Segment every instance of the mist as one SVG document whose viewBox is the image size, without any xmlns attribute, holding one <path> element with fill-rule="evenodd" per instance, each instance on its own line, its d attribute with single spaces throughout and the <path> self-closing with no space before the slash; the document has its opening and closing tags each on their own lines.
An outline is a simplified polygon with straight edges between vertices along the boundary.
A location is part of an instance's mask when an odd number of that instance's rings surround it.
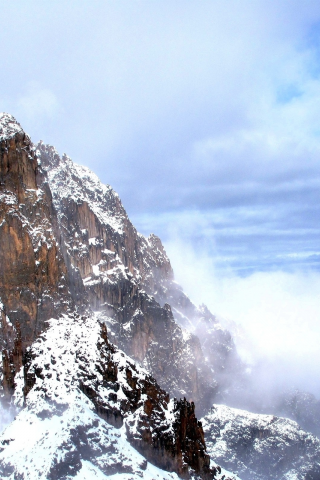
<svg viewBox="0 0 320 480">
<path fill-rule="evenodd" d="M 164 245 L 171 259 L 177 282 L 182 285 L 186 293 L 197 304 L 205 303 L 223 325 L 231 331 L 242 359 L 253 373 L 253 383 L 252 387 L 271 396 L 276 392 L 294 388 L 311 393 L 320 398 L 320 387 L 319 383 L 320 373 L 319 351 L 320 339 L 320 272 L 303 269 L 267 271 L 257 271 L 244 277 L 234 270 L 227 267 L 222 268 L 217 258 L 203 246 L 196 249 L 193 244 L 173 238 Z"/>
<path fill-rule="evenodd" d="M 0 434 L 4 431 L 7 426 L 12 422 L 16 414 L 15 408 L 4 405 L 2 401 L 0 401 Z"/>
</svg>

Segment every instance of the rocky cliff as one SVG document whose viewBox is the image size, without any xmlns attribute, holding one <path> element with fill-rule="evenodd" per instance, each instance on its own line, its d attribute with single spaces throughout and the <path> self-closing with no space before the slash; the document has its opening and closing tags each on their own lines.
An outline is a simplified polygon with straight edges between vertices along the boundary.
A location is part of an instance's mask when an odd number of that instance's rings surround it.
<svg viewBox="0 0 320 480">
<path fill-rule="evenodd" d="M 86 424 L 82 416 L 81 409 L 86 410 L 120 431 L 122 436 L 146 458 L 145 469 L 148 461 L 167 471 L 176 472 L 179 476 L 188 478 L 193 472 L 200 474 L 202 478 L 212 478 L 201 425 L 195 418 L 194 406 L 185 401 L 169 400 L 169 395 L 161 389 L 153 378 L 108 341 L 105 325 L 101 325 L 95 316 L 81 316 L 75 313 L 61 316 L 57 319 L 51 319 L 45 332 L 27 349 L 24 367 L 15 376 L 14 404 L 23 409 L 3 437 L 0 458 L 1 478 L 9 477 L 13 471 L 17 475 L 25 469 L 24 461 L 31 464 L 35 449 L 46 442 L 47 430 L 44 426 L 47 420 L 54 418 L 59 423 L 72 414 L 72 419 L 68 419 L 57 445 L 51 436 L 53 445 L 45 460 L 41 478 L 66 478 L 62 475 L 75 475 L 82 467 L 82 462 L 86 460 L 98 466 L 99 470 L 106 474 L 125 469 L 121 464 L 121 456 L 119 451 L 117 462 L 107 456 L 113 452 L 109 438 L 105 445 L 99 437 L 99 430 L 104 430 L 104 438 L 109 427 L 99 420 Z M 41 424 L 37 432 L 27 428 L 23 435 L 23 442 L 28 445 L 29 451 L 22 451 L 24 462 L 19 452 L 20 437 L 15 432 L 18 423 L 23 421 L 28 411 L 36 424 Z M 34 479 L 37 472 L 33 469 L 22 478 Z"/>
<path fill-rule="evenodd" d="M 72 303 L 67 280 L 68 274 L 58 245 L 55 216 L 50 189 L 46 181 L 42 170 L 37 161 L 34 149 L 28 137 L 17 122 L 9 115 L 5 114 L 1 116 L 0 141 L 0 310 L 1 320 L 0 343 L 3 359 L 3 386 L 6 393 L 12 393 L 14 388 L 14 376 L 21 366 L 25 350 L 44 328 L 46 320 L 55 314 L 66 311 Z"/>
<path fill-rule="evenodd" d="M 207 309 L 198 309 L 175 282 L 170 262 L 159 238 L 151 234 L 148 239 L 139 234 L 130 221 L 117 194 L 109 186 L 103 185 L 89 169 L 75 164 L 65 155 L 61 158 L 53 147 L 40 142 L 37 147 L 37 155 L 47 174 L 64 246 L 63 252 L 66 264 L 71 266 L 75 277 L 82 279 L 85 295 L 81 293 L 79 302 L 85 297 L 93 310 L 99 313 L 100 319 L 106 322 L 113 342 L 152 373 L 161 385 L 174 396 L 184 396 L 190 401 L 196 401 L 198 411 L 204 413 L 220 390 L 227 386 L 228 380 L 224 374 L 230 367 L 242 369 L 230 334 L 224 331 Z"/>
<path fill-rule="evenodd" d="M 64 224 L 53 203 L 46 172 L 29 138 L 11 115 L 0 114 L 0 164 L 1 168 L 0 205 L 0 296 L 2 368 L 1 373 L 1 394 L 22 410 L 6 432 L 14 431 L 30 418 L 40 427 L 35 434 L 32 428 L 26 428 L 22 439 L 16 434 L 1 439 L 1 477 L 34 479 L 35 469 L 25 470 L 25 461 L 33 462 L 34 450 L 46 442 L 48 432 L 37 424 L 53 417 L 59 418 L 67 411 L 68 423 L 59 434 L 61 443 L 53 441 L 36 474 L 42 478 L 70 478 L 82 470 L 85 461 L 99 462 L 100 472 L 116 471 L 117 462 L 106 458 L 113 448 L 109 440 L 96 442 L 100 431 L 93 433 L 92 412 L 100 418 L 97 425 L 103 429 L 103 421 L 122 431 L 121 435 L 151 462 L 168 471 L 176 472 L 180 476 L 199 475 L 203 478 L 212 478 L 201 425 L 196 421 L 194 404 L 184 400 L 169 401 L 169 396 L 156 382 L 152 376 L 138 366 L 108 340 L 106 325 L 113 325 L 115 317 L 106 316 L 122 310 L 123 323 L 140 308 L 142 313 L 141 329 L 155 339 L 156 330 L 167 329 L 168 342 L 175 343 L 174 328 L 183 341 L 181 330 L 176 326 L 169 306 L 162 307 L 137 284 L 141 270 L 143 284 L 152 285 L 153 270 L 168 278 L 173 274 L 169 262 L 162 262 L 164 252 L 155 236 L 147 240 L 135 233 L 140 245 L 131 245 L 133 227 L 125 216 L 120 200 L 105 187 L 101 193 L 112 211 L 107 212 L 115 244 L 110 241 L 110 232 L 100 227 L 93 197 L 90 205 L 73 198 L 64 199 L 68 215 Z M 109 279 L 109 270 L 113 270 L 109 289 L 92 288 L 99 266 L 106 277 L 100 279 L 102 284 Z M 95 294 L 97 307 L 104 303 L 103 320 L 92 313 Z M 81 413 L 90 410 L 90 422 L 84 425 Z M 129 298 L 133 299 L 131 309 L 123 308 Z M 81 238 L 87 239 L 88 250 L 82 246 Z M 124 345 L 123 337 L 119 328 L 119 344 Z M 99 249 L 100 233 L 105 244 Z M 160 354 L 156 360 L 162 369 Z M 123 464 L 120 450 L 118 464 Z M 177 375 L 184 375 L 177 366 Z M 76 240 L 72 243 L 70 231 Z M 153 254 L 153 248 L 162 254 Z M 84 194 L 89 193 L 82 184 Z M 139 331 L 139 320 L 135 328 Z"/>
<path fill-rule="evenodd" d="M 245 369 L 239 358 L 231 334 L 224 329 L 205 306 L 196 307 L 175 281 L 170 263 L 160 239 L 152 234 L 147 238 L 139 234 L 130 221 L 118 196 L 109 186 L 103 185 L 89 169 L 75 164 L 65 155 L 61 158 L 54 148 L 40 142 L 36 147 L 11 115 L 0 113 L 0 347 L 2 352 L 0 400 L 6 399 L 17 411 L 15 417 L 0 436 L 0 478 L 32 480 L 36 478 L 88 480 L 95 477 L 101 480 L 120 474 L 126 478 L 196 478 L 224 480 L 239 480 L 237 476 L 218 466 L 217 461 L 229 469 L 240 471 L 244 479 L 319 480 L 319 441 L 288 420 L 236 411 L 227 407 L 215 407 L 200 423 L 195 412 L 205 414 L 213 399 L 221 401 L 237 389 L 237 383 L 246 389 Z M 318 403 L 311 399 L 312 415 L 301 416 L 301 404 L 294 399 L 284 406 L 309 424 L 318 410 Z"/>
</svg>

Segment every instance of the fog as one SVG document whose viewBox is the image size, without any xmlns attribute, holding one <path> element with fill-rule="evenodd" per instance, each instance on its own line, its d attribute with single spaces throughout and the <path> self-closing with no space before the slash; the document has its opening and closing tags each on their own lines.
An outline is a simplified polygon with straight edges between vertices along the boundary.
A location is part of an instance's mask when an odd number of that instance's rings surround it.
<svg viewBox="0 0 320 480">
<path fill-rule="evenodd" d="M 197 249 L 192 245 L 173 238 L 164 244 L 173 264 L 176 279 L 195 303 L 205 303 L 224 325 L 232 331 L 240 354 L 249 367 L 257 370 L 256 387 L 265 391 L 282 390 L 292 387 L 308 391 L 320 398 L 320 387 L 319 383 L 320 373 L 319 351 L 320 339 L 320 273 L 316 271 L 296 269 L 289 271 L 280 270 L 261 272 L 257 271 L 244 277 L 230 268 L 221 268 L 218 258 L 206 250 L 205 245 Z"/>
<path fill-rule="evenodd" d="M 12 422 L 16 413 L 15 409 L 13 407 L 9 407 L 5 405 L 0 401 L 0 434 L 4 431 L 7 426 Z"/>
</svg>

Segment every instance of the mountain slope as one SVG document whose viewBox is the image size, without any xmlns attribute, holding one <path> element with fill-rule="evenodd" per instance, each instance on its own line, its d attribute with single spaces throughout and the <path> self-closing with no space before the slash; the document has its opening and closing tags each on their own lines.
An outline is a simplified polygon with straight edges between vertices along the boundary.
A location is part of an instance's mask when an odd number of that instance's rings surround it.
<svg viewBox="0 0 320 480">
<path fill-rule="evenodd" d="M 16 374 L 14 400 L 15 405 L 24 409 L 2 435 L 0 461 L 3 476 L 12 472 L 18 473 L 29 462 L 39 461 L 39 471 L 44 478 L 64 478 L 59 475 L 73 475 L 82 468 L 82 460 L 89 460 L 106 474 L 117 471 L 125 471 L 126 459 L 121 460 L 121 449 L 113 456 L 112 437 L 129 442 L 154 464 L 187 477 L 190 465 L 198 472 L 209 472 L 209 460 L 206 454 L 202 430 L 194 415 L 194 407 L 186 402 L 169 401 L 169 397 L 146 371 L 138 367 L 123 353 L 107 341 L 105 326 L 100 325 L 96 318 L 74 314 L 50 320 L 49 327 L 32 345 L 26 352 L 25 367 Z M 27 422 L 31 426 L 21 435 L 17 434 Z M 43 454 L 34 458 L 35 452 L 40 446 L 44 449 Z M 34 465 L 26 478 L 34 478 L 35 469 Z M 122 430 L 118 434 L 108 424 Z M 131 453 L 132 461 L 140 456 Z M 54 431 L 47 432 L 51 424 Z M 148 465 L 144 459 L 143 465 Z"/>
<path fill-rule="evenodd" d="M 174 281 L 171 265 L 159 238 L 154 235 L 146 238 L 139 234 L 130 221 L 117 194 L 109 186 L 103 185 L 89 169 L 75 164 L 66 156 L 60 157 L 53 147 L 39 143 L 36 150 L 42 166 L 46 170 L 64 246 L 63 252 L 66 264 L 71 266 L 74 274 L 82 279 L 86 297 L 92 309 L 99 313 L 101 319 L 107 322 L 110 337 L 116 344 L 153 374 L 162 386 L 174 396 L 184 396 L 196 402 L 199 411 L 205 412 L 224 381 L 223 374 L 229 367 L 241 369 L 240 362 L 230 335 L 223 331 L 209 311 L 197 309 Z M 207 342 L 199 341 L 198 333 L 203 336 Z M 84 297 L 82 290 L 80 300 Z"/>
<path fill-rule="evenodd" d="M 216 407 L 204 419 L 208 450 L 212 457 L 211 466 L 202 425 L 196 420 L 195 411 L 205 413 L 212 400 L 226 396 L 230 384 L 236 389 L 244 374 L 244 366 L 239 358 L 231 335 L 204 306 L 197 308 L 175 282 L 171 265 L 159 238 L 151 234 L 148 239 L 139 234 L 131 223 L 117 194 L 108 186 L 103 185 L 89 169 L 76 165 L 66 156 L 60 157 L 53 147 L 40 143 L 36 148 L 12 116 L 0 113 L 0 344 L 2 355 L 0 401 L 18 409 L 16 416 L 0 436 L 0 476 L 12 480 L 38 478 L 42 479 L 141 478 L 194 478 L 227 480 L 237 478 L 216 465 L 216 460 L 243 473 L 243 480 L 275 478 L 291 480 L 319 480 L 319 446 L 316 439 L 288 420 L 236 411 L 227 407 Z M 178 397 L 171 400 L 168 393 Z"/>
<path fill-rule="evenodd" d="M 195 418 L 194 405 L 185 400 L 169 402 L 169 397 L 150 375 L 109 342 L 105 325 L 92 312 L 86 297 L 81 294 L 86 291 L 81 277 L 65 256 L 69 246 L 57 217 L 46 175 L 37 158 L 30 140 L 13 117 L 7 114 L 0 114 L 0 185 L 1 205 L 0 243 L 1 247 L 0 288 L 1 348 L 2 352 L 1 397 L 23 409 L 3 434 L 1 442 L 1 460 L 2 476 L 8 478 L 32 478 L 33 474 L 22 469 L 29 450 L 31 463 L 37 445 L 48 444 L 41 420 L 55 417 L 54 425 L 65 411 L 69 423 L 55 432 L 62 438 L 60 445 L 51 438 L 52 448 L 39 462 L 45 462 L 44 470 L 39 470 L 40 478 L 67 478 L 81 471 L 82 461 L 89 460 L 81 451 L 82 444 L 94 450 L 91 439 L 91 420 L 83 406 L 94 412 L 105 422 L 123 430 L 128 442 L 140 450 L 153 463 L 187 477 L 194 471 L 203 478 L 212 477 L 201 426 Z M 22 438 L 7 438 L 8 432 L 15 432 L 29 421 L 39 427 L 39 435 L 34 437 L 33 427 L 27 427 Z M 106 436 L 99 444 L 98 457 L 110 443 Z M 89 422 L 82 426 L 81 412 Z M 154 302 L 152 297 L 147 296 L 147 301 Z"/>
<path fill-rule="evenodd" d="M 300 428 L 297 423 L 291 420 L 270 415 L 253 414 L 246 411 L 227 407 L 223 405 L 214 405 L 209 413 L 201 420 L 205 434 L 208 453 L 215 461 L 219 462 L 226 468 L 237 472 L 243 480 L 320 480 L 320 440 Z"/>
</svg>

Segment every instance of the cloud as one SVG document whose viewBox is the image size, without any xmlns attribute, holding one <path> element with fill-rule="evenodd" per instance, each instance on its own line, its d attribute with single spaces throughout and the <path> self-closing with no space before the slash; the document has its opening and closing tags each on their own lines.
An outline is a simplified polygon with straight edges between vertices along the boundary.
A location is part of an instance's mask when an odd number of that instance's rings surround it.
<svg viewBox="0 0 320 480">
<path fill-rule="evenodd" d="M 42 122 L 55 117 L 61 112 L 61 107 L 55 94 L 50 90 L 42 87 L 35 82 L 29 83 L 29 85 L 25 94 L 18 98 L 17 103 L 17 108 L 20 115 L 25 118 L 29 118 L 32 122 L 37 119 L 41 119 Z"/>
<path fill-rule="evenodd" d="M 214 209 L 201 210 L 197 209 L 159 213 L 152 215 L 146 214 L 133 216 L 133 220 L 139 231 L 147 235 L 152 232 L 160 235 L 166 245 L 170 245 L 174 241 L 180 244 L 182 251 L 189 246 L 200 252 L 204 250 L 207 258 L 211 257 L 216 269 L 219 265 L 222 274 L 230 268 L 240 276 L 245 276 L 255 271 L 279 270 L 292 271 L 298 268 L 320 270 L 320 257 L 319 242 L 320 228 L 317 220 L 319 211 L 316 203 L 314 210 L 308 205 L 303 204 L 293 204 L 288 215 L 288 207 L 279 203 L 276 198 L 269 204 L 255 205 L 249 203 L 238 206 L 231 201 L 229 207 L 225 204 L 221 206 L 217 205 Z"/>
<path fill-rule="evenodd" d="M 7 426 L 12 422 L 14 418 L 17 413 L 16 409 L 14 407 L 6 405 L 0 401 L 0 434 L 4 431 Z"/>
<path fill-rule="evenodd" d="M 35 142 L 42 139 L 48 142 L 52 134 L 54 138 L 54 133 L 56 122 L 62 119 L 65 112 L 63 105 L 58 98 L 54 91 L 49 88 L 45 87 L 37 80 L 33 80 L 25 83 L 18 91 L 13 91 L 10 96 L 9 89 L 6 94 L 2 93 L 2 98 L 0 98 L 0 102 L 2 105 L 2 110 L 12 114 L 18 121 L 26 132 L 31 135 L 31 139 Z"/>
<path fill-rule="evenodd" d="M 306 41 L 310 31 L 320 18 L 320 7 L 313 1 L 302 2 L 281 0 L 274 5 L 267 1 L 241 2 L 234 0 L 227 3 L 222 1 L 203 1 L 200 7 L 189 2 L 162 2 L 161 7 L 157 3 L 122 1 L 116 3 L 99 1 L 50 5 L 45 5 L 39 1 L 30 1 L 27 6 L 20 2 L 18 15 L 13 6 L 6 5 L 7 16 L 15 13 L 15 36 L 10 24 L 4 26 L 1 39 L 5 56 L 4 87 L 10 91 L 21 91 L 26 82 L 36 81 L 59 94 L 59 98 L 66 107 L 69 116 L 56 124 L 60 144 L 66 129 L 75 132 L 77 141 L 67 137 L 65 149 L 83 163 L 86 159 L 82 149 L 86 136 L 98 137 L 105 140 L 94 147 L 94 161 L 102 171 L 107 152 L 109 167 L 120 163 L 132 173 L 145 168 L 150 161 L 160 162 L 168 174 L 169 162 L 185 153 L 194 142 L 210 136 L 243 128 L 249 120 L 248 111 L 255 106 L 259 110 L 262 99 L 268 100 L 277 92 L 288 90 L 287 86 L 294 85 L 298 90 L 316 60 L 312 55 L 315 41 Z M 121 184 L 118 172 L 109 172 L 106 181 Z"/>
<path fill-rule="evenodd" d="M 165 245 L 172 262 L 176 279 L 184 288 L 186 293 L 199 304 L 203 302 L 229 326 L 231 321 L 241 325 L 247 339 L 245 344 L 240 337 L 238 345 L 245 359 L 253 364 L 263 363 L 262 375 L 269 376 L 265 379 L 266 385 L 283 388 L 292 386 L 310 391 L 320 397 L 320 391 L 318 379 L 320 375 L 320 366 L 318 361 L 320 338 L 320 314 L 319 309 L 320 287 L 320 273 L 297 269 L 290 273 L 281 271 L 265 272 L 256 272 L 243 278 L 231 269 L 222 271 L 213 258 L 212 251 L 208 254 L 204 245 L 196 251 L 193 246 L 173 239 Z M 263 379 L 259 380 L 263 385 Z"/>
<path fill-rule="evenodd" d="M 320 83 L 309 76 L 303 87 L 303 94 L 284 103 L 277 100 L 276 96 L 251 108 L 257 111 L 251 113 L 251 122 L 232 132 L 220 132 L 192 143 L 189 152 L 170 167 L 170 176 L 162 169 L 157 176 L 158 189 L 140 188 L 130 193 L 135 199 L 135 208 L 131 206 L 135 223 L 144 233 L 148 233 L 148 226 L 165 239 L 169 238 L 172 225 L 180 226 L 179 235 L 196 245 L 198 236 L 204 235 L 208 242 L 213 234 L 221 257 L 231 260 L 233 267 L 245 268 L 248 272 L 252 269 L 285 268 L 291 263 L 307 264 L 319 268 L 319 248 L 317 239 L 319 235 L 320 169 L 320 128 L 319 119 Z M 144 214 L 135 213 L 142 210 L 148 199 L 148 206 Z M 196 225 L 191 234 L 189 225 Z"/>
</svg>

